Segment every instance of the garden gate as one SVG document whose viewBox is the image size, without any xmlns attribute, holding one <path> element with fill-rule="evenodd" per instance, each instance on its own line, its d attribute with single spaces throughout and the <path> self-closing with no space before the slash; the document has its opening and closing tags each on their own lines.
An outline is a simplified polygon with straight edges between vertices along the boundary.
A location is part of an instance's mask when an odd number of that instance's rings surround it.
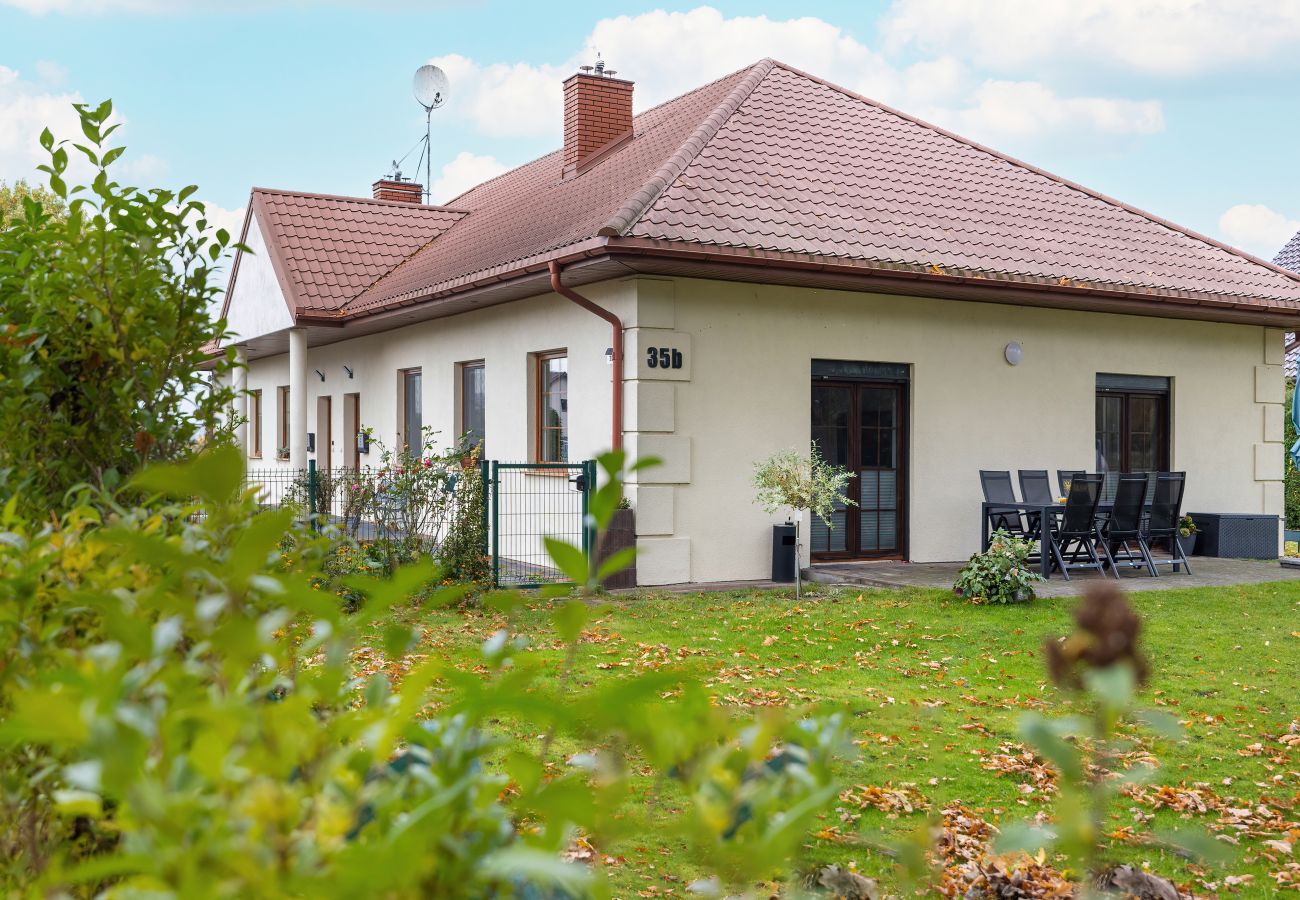
<svg viewBox="0 0 1300 900">
<path fill-rule="evenodd" d="M 543 538 L 552 537 L 581 548 L 590 560 L 595 535 L 587 521 L 590 493 L 595 481 L 595 464 L 592 459 L 575 463 L 512 463 L 489 461 L 483 462 L 485 528 L 494 585 L 505 587 L 532 587 L 569 580 L 551 563 Z"/>
</svg>

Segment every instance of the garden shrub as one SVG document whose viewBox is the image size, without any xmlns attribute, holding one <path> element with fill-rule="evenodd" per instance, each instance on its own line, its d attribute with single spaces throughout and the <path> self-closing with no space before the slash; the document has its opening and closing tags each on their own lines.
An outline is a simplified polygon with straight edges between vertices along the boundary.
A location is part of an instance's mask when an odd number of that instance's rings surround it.
<svg viewBox="0 0 1300 900">
<path fill-rule="evenodd" d="M 85 143 L 57 142 L 48 129 L 40 136 L 50 161 L 41 167 L 58 202 L 45 204 L 38 195 L 23 196 L 23 213 L 0 229 L 0 442 L 0 497 L 20 496 L 19 503 L 37 519 L 59 511 L 64 493 L 81 484 L 112 489 L 147 462 L 183 458 L 200 442 L 227 434 L 232 424 L 225 415 L 234 396 L 222 377 L 233 365 L 233 351 L 214 360 L 212 372 L 200 371 L 211 347 L 223 334 L 223 324 L 209 317 L 216 288 L 209 278 L 231 246 L 228 232 L 210 227 L 192 185 L 177 192 L 126 187 L 113 180 L 112 167 L 125 148 L 109 148 L 111 103 L 95 107 L 77 105 Z M 97 171 L 89 187 L 69 187 L 64 180 L 71 151 L 84 154 Z"/>
<path fill-rule="evenodd" d="M 237 450 L 217 447 L 186 464 L 149 469 L 133 482 L 134 490 L 175 498 L 103 516 L 92 507 L 72 509 L 54 523 L 33 526 L 9 502 L 0 525 L 0 769 L 5 821 L 19 823 L 0 869 L 4 892 L 51 895 L 108 891 L 179 896 L 488 896 L 601 894 L 600 870 L 563 860 L 561 853 L 578 832 L 612 850 L 642 833 L 644 810 L 627 799 L 631 760 L 680 783 L 683 799 L 677 834 L 724 886 L 747 885 L 787 864 L 838 792 L 831 765 L 845 744 L 843 724 L 836 716 L 799 721 L 773 710 L 751 720 L 717 709 L 704 686 L 681 672 L 650 671 L 593 686 L 538 678 L 548 664 L 525 652 L 528 637 L 503 630 L 486 641 L 475 674 L 434 658 L 415 665 L 396 686 L 381 672 L 356 681 L 350 655 L 382 620 L 381 649 L 392 660 L 414 647 L 417 631 L 380 617 L 436 572 L 429 561 L 378 576 L 345 579 L 366 600 L 352 615 L 310 584 L 330 548 L 306 532 L 282 552 L 292 511 L 257 511 L 250 495 L 236 499 L 243 476 Z M 579 548 L 552 542 L 554 559 L 586 594 L 557 604 L 545 646 L 559 640 L 571 667 L 593 610 L 594 587 L 621 559 L 590 572 Z M 612 473 L 590 504 L 598 527 L 608 522 L 622 484 L 618 456 L 601 458 Z M 506 716 L 545 741 L 502 744 L 495 724 Z M 593 750 L 558 767 L 551 747 L 559 739 Z M 524 598 L 504 592 L 491 598 L 497 609 L 514 610 Z M 427 602 L 453 603 L 464 593 L 460 587 L 436 591 Z"/>
<path fill-rule="evenodd" d="M 989 549 L 985 552 L 973 554 L 959 572 L 953 589 L 956 593 L 974 602 L 1008 604 L 1032 600 L 1035 596 L 1033 586 L 1044 578 L 1026 562 L 1034 548 L 1032 543 L 1020 539 L 1003 529 L 997 529 L 990 537 Z"/>
</svg>

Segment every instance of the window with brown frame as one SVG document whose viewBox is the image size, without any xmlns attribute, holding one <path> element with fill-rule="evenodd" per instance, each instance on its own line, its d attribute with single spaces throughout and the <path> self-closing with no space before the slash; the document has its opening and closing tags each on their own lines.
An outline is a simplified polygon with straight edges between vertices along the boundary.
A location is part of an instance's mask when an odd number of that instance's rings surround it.
<svg viewBox="0 0 1300 900">
<path fill-rule="evenodd" d="M 1170 463 L 1170 421 L 1169 410 L 1170 380 L 1164 377 L 1098 374 L 1096 397 L 1096 448 L 1098 468 L 1115 472 L 1147 472 L 1168 470 Z"/>
<path fill-rule="evenodd" d="M 418 368 L 400 370 L 403 397 L 401 430 L 403 447 L 418 454 L 423 451 L 422 419 L 422 371 Z"/>
<path fill-rule="evenodd" d="M 485 452 L 485 365 L 483 361 L 460 363 L 459 425 L 468 447 L 477 448 L 481 457 Z"/>
<path fill-rule="evenodd" d="M 289 454 L 290 432 L 290 386 L 278 386 L 277 391 L 277 414 L 278 418 L 277 441 L 277 458 L 288 458 Z"/>
<path fill-rule="evenodd" d="M 262 454 L 262 389 L 250 391 L 249 400 L 249 411 L 248 415 L 250 435 L 248 452 L 251 458 L 261 458 Z"/>
<path fill-rule="evenodd" d="M 568 462 L 568 441 L 567 352 L 562 350 L 536 354 L 536 417 L 535 454 L 537 462 Z"/>
</svg>

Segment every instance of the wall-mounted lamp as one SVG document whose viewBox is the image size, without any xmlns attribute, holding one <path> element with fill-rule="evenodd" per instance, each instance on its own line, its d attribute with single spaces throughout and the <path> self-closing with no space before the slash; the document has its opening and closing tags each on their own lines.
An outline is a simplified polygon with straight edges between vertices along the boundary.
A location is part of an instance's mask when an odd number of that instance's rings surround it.
<svg viewBox="0 0 1300 900">
<path fill-rule="evenodd" d="M 346 373 L 348 378 L 351 379 L 354 377 L 354 373 L 353 369 L 346 365 L 343 365 L 343 368 Z"/>
<path fill-rule="evenodd" d="M 319 369 L 314 369 L 315 373 L 319 376 L 321 382 L 325 382 L 325 376 L 323 372 Z"/>
<path fill-rule="evenodd" d="M 613 348 L 611 347 L 604 350 L 604 356 L 607 364 L 612 365 L 613 363 Z"/>
<path fill-rule="evenodd" d="M 1007 363 L 1012 366 L 1017 366 L 1023 361 L 1023 350 L 1022 346 L 1019 342 L 1013 341 L 1004 346 L 1004 357 Z"/>
</svg>

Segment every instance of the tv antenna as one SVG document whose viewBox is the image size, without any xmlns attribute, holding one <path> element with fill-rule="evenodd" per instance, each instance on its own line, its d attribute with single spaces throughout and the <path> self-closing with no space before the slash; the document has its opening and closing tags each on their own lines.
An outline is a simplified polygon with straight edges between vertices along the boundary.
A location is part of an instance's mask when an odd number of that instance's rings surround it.
<svg viewBox="0 0 1300 900">
<path fill-rule="evenodd" d="M 449 83 L 447 76 L 439 67 L 427 63 L 416 70 L 413 80 L 413 93 L 417 102 L 426 110 L 426 133 L 422 141 L 421 159 L 425 162 L 426 175 L 423 194 L 426 205 L 431 202 L 431 114 L 433 110 L 444 105 L 448 95 Z M 418 173 L 420 159 L 417 159 L 416 169 Z"/>
</svg>

